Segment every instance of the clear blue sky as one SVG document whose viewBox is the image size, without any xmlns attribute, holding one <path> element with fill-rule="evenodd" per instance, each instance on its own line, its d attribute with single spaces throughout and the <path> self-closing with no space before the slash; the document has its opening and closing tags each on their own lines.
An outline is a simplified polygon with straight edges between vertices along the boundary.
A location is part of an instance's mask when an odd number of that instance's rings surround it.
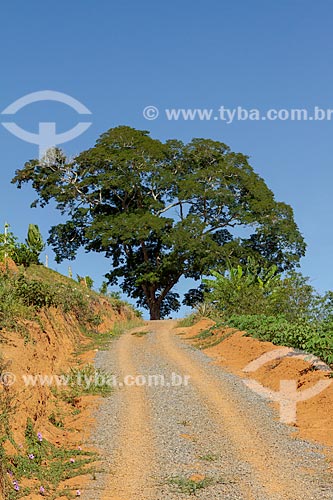
<svg viewBox="0 0 333 500">
<path fill-rule="evenodd" d="M 93 2 L 79 0 L 50 2 L 36 0 L 32 2 L 8 2 L 1 6 L 1 80 L 0 111 L 25 94 L 42 90 L 55 90 L 74 96 L 92 111 L 93 125 L 86 133 L 63 146 L 67 153 L 74 154 L 91 146 L 99 134 L 111 127 L 123 124 L 151 131 L 152 136 L 160 139 L 177 138 L 187 141 L 194 137 L 210 137 L 227 143 L 232 149 L 250 155 L 252 167 L 262 175 L 279 200 L 290 203 L 295 211 L 295 217 L 308 245 L 307 255 L 302 262 L 302 270 L 321 291 L 333 288 L 333 280 L 329 265 L 333 247 L 332 216 L 333 159 L 332 152 L 333 121 L 238 121 L 228 125 L 220 121 L 168 121 L 162 114 L 154 121 L 146 121 L 141 113 L 145 106 L 195 108 L 243 107 L 264 110 L 271 108 L 333 108 L 333 40 L 332 27 L 333 5 L 330 0 L 281 0 L 275 3 L 264 0 L 221 0 L 156 2 L 151 0 L 114 2 L 109 0 Z M 30 222 L 38 223 L 46 239 L 48 228 L 60 218 L 52 207 L 34 210 L 28 207 L 34 195 L 29 188 L 20 191 L 10 184 L 14 171 L 29 159 L 37 156 L 37 147 L 19 140 L 0 126 L 1 159 L 1 224 L 8 220 L 14 232 L 22 239 Z M 16 115 L 15 120 L 22 127 L 36 132 L 39 121 L 57 121 L 58 131 L 64 131 L 78 123 L 76 112 L 59 103 L 40 103 L 28 106 Z M 101 255 L 80 255 L 72 265 L 74 273 L 90 274 L 99 285 L 109 265 Z M 63 263 L 56 268 L 66 274 L 68 263 Z M 49 251 L 51 266 L 56 267 Z"/>
</svg>

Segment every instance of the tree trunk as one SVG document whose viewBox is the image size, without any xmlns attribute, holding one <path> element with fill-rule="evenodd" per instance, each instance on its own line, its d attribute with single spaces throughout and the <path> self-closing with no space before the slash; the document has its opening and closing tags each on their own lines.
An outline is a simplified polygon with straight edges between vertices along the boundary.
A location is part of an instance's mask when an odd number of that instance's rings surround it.
<svg viewBox="0 0 333 500">
<path fill-rule="evenodd" d="M 150 320 L 160 320 L 160 302 L 156 301 L 150 305 Z"/>
</svg>

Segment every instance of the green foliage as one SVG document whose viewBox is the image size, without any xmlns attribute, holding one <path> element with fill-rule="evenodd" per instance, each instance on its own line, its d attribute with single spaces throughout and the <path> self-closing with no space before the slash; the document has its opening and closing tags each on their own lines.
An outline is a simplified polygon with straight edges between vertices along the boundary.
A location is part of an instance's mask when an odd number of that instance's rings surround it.
<svg viewBox="0 0 333 500">
<path fill-rule="evenodd" d="M 111 342 L 116 338 L 127 331 L 133 328 L 139 327 L 143 325 L 143 320 L 139 317 L 133 317 L 133 309 L 128 309 L 132 319 L 129 319 L 122 321 L 115 322 L 112 330 L 106 333 L 94 332 L 89 331 L 85 332 L 85 336 L 90 339 L 90 343 L 80 347 L 80 349 L 76 352 L 79 354 L 86 351 L 90 351 L 96 349 L 101 350 L 108 350 Z M 123 311 L 126 310 L 124 305 L 123 307 Z"/>
<path fill-rule="evenodd" d="M 189 327 L 194 325 L 198 320 L 198 318 L 196 314 L 194 313 L 189 314 L 189 315 L 182 319 L 177 322 L 177 327 Z"/>
<path fill-rule="evenodd" d="M 206 290 L 204 297 L 206 303 L 210 303 L 214 305 L 217 312 L 226 317 L 232 314 L 256 314 L 265 311 L 269 311 L 271 307 L 271 297 L 275 295 L 277 289 L 280 283 L 280 277 L 277 273 L 277 266 L 273 265 L 267 268 L 260 267 L 252 258 L 248 258 L 246 265 L 242 266 L 232 267 L 229 265 L 227 270 L 223 273 L 215 271 L 211 271 L 211 275 L 216 279 L 203 279 Z"/>
<path fill-rule="evenodd" d="M 44 438 L 38 435 L 30 418 L 28 418 L 25 431 L 25 442 L 22 448 L 13 443 L 17 449 L 14 455 L 5 453 L 3 447 L 0 448 L 1 452 L 1 465 L 4 471 L 3 482 L 3 490 L 4 498 L 11 500 L 15 500 L 24 497 L 39 495 L 41 485 L 45 490 L 44 495 L 53 500 L 63 496 L 69 499 L 76 497 L 74 488 L 62 488 L 61 483 L 65 480 L 87 474 L 95 474 L 97 467 L 91 465 L 99 459 L 96 453 L 84 451 L 77 449 L 67 449 L 64 447 L 57 447 Z M 20 483 L 25 479 L 34 480 L 35 486 L 23 488 Z M 18 486 L 18 490 L 13 489 L 16 483 Z M 8 439 L 7 435 L 4 439 Z"/>
<path fill-rule="evenodd" d="M 0 327 L 1 329 L 5 328 L 15 330 L 19 328 L 17 321 L 19 318 L 32 319 L 34 315 L 34 311 L 30 308 L 17 296 L 16 283 L 13 279 L 12 275 L 8 273 L 0 274 Z"/>
<path fill-rule="evenodd" d="M 27 240 L 26 238 L 26 243 L 28 247 L 37 257 L 38 259 L 39 254 L 44 250 L 45 246 L 38 225 L 33 224 L 29 224 L 28 231 Z"/>
<path fill-rule="evenodd" d="M 78 283 L 82 284 L 84 283 L 87 288 L 91 290 L 93 287 L 94 282 L 92 278 L 90 276 L 86 276 L 84 277 L 77 274 L 77 279 Z"/>
<path fill-rule="evenodd" d="M 317 356 L 329 364 L 333 363 L 333 322 L 318 323 L 318 322 L 311 323 L 307 320 L 300 320 L 293 322 L 288 321 L 284 316 L 244 315 L 235 315 L 228 318 L 227 325 L 246 332 L 250 335 L 261 340 L 269 341 L 277 345 L 281 345 L 301 349 Z"/>
<path fill-rule="evenodd" d="M 94 311 L 94 303 L 97 299 L 86 295 L 81 287 L 74 287 L 69 284 L 57 283 L 31 278 L 25 273 L 14 274 L 10 273 L 0 273 L 0 327 L 10 329 L 18 329 L 17 319 L 32 319 L 36 318 L 36 312 L 42 308 L 54 307 L 59 308 L 65 313 L 72 313 L 82 325 L 88 325 L 91 327 L 96 327 L 101 323 L 101 319 Z"/>
<path fill-rule="evenodd" d="M 33 224 L 29 224 L 27 239 L 25 243 L 18 243 L 17 239 L 9 229 L 10 226 L 6 223 L 5 228 L 5 233 L 0 235 L 0 260 L 2 261 L 9 257 L 17 264 L 27 267 L 33 264 L 39 264 L 39 255 L 45 246 L 42 239 L 38 226 Z"/>
<path fill-rule="evenodd" d="M 97 369 L 92 365 L 88 364 L 77 368 L 72 368 L 68 373 L 64 373 L 60 376 L 64 382 L 64 387 L 60 390 L 56 388 L 51 388 L 54 396 L 58 397 L 74 408 L 76 408 L 78 402 L 83 395 L 98 395 L 104 397 L 106 397 L 110 395 L 113 389 L 113 382 L 112 375 L 101 369 Z"/>
<path fill-rule="evenodd" d="M 275 200 L 273 194 L 262 179 L 253 171 L 246 156 L 233 152 L 223 143 L 207 139 L 193 139 L 188 145 L 174 139 L 163 143 L 150 137 L 148 132 L 122 126 L 103 133 L 93 148 L 83 152 L 70 162 L 58 148 L 43 160 L 33 160 L 17 171 L 13 181 L 20 188 L 30 181 L 37 194 L 37 199 L 31 204 L 44 206 L 54 200 L 62 214 L 67 215 L 67 221 L 51 228 L 49 239 L 59 262 L 65 259 L 74 259 L 79 247 L 102 253 L 111 260 L 111 270 L 106 276 L 111 285 L 120 282 L 123 292 L 137 300 L 138 305 L 150 309 L 151 320 L 164 317 L 180 307 L 179 295 L 172 290 L 182 276 L 198 280 L 211 269 L 225 269 L 228 258 L 246 261 L 247 256 L 255 256 L 257 261 L 277 264 L 280 271 L 295 267 L 305 250 L 304 242 L 294 221 L 292 209 L 287 205 Z M 249 229 L 249 237 L 241 237 L 236 228 Z"/>
<path fill-rule="evenodd" d="M 203 280 L 206 288 L 205 300 L 216 308 L 211 314 L 212 318 L 217 318 L 226 325 L 243 330 L 255 338 L 272 342 L 278 345 L 283 345 L 300 349 L 318 356 L 328 363 L 333 363 L 333 292 L 327 292 L 324 296 L 320 296 L 309 283 L 309 279 L 293 271 L 284 276 L 278 273 L 275 266 L 264 269 L 249 258 L 247 264 L 229 268 L 224 274 L 212 271 L 215 280 L 209 279 Z M 212 329 L 202 333 L 207 339 Z"/>
<path fill-rule="evenodd" d="M 108 283 L 105 281 L 103 281 L 99 291 L 100 294 L 110 298 L 110 299 L 121 300 L 121 292 L 112 290 L 110 291 L 108 291 Z"/>
<path fill-rule="evenodd" d="M 59 297 L 55 293 L 55 289 L 48 284 L 41 281 L 28 279 L 24 274 L 19 274 L 13 281 L 17 298 L 19 300 L 26 306 L 32 306 L 38 309 L 45 307 L 49 307 L 53 306 L 56 307 L 60 305 Z"/>
<path fill-rule="evenodd" d="M 9 480 L 7 474 L 7 456 L 5 450 L 5 445 L 7 441 L 12 442 L 12 434 L 10 428 L 10 420 L 15 410 L 15 405 L 13 396 L 9 392 L 9 391 L 2 387 L 0 391 L 0 494 L 4 498 L 10 498 L 6 495 L 11 485 L 9 487 Z M 8 367 L 8 363 L 5 364 L 0 354 L 0 376 Z"/>
<path fill-rule="evenodd" d="M 90 364 L 85 365 L 77 368 L 72 368 L 68 374 L 65 374 L 68 384 L 68 388 L 74 398 L 85 395 L 99 395 L 103 397 L 106 397 L 110 395 L 112 391 L 112 382 L 111 375 L 104 370 L 97 368 Z"/>
<path fill-rule="evenodd" d="M 303 319 L 314 320 L 316 317 L 319 318 L 319 310 L 322 299 L 315 290 L 309 283 L 309 278 L 305 277 L 300 273 L 293 272 L 289 272 L 285 277 L 281 278 L 277 281 L 276 286 L 271 294 L 268 298 L 270 306 L 269 310 L 271 314 L 282 314 L 291 322 Z"/>
<path fill-rule="evenodd" d="M 58 428 L 62 428 L 64 427 L 64 423 L 61 417 L 55 414 L 57 413 L 53 412 L 49 415 L 48 419 L 49 421 L 53 425 Z"/>
<path fill-rule="evenodd" d="M 103 281 L 101 286 L 99 290 L 99 293 L 103 295 L 107 295 L 108 291 L 108 283 L 105 281 Z"/>
<path fill-rule="evenodd" d="M 86 282 L 88 288 L 91 289 L 93 288 L 94 281 L 93 280 L 90 276 L 86 276 L 85 278 L 85 282 Z"/>
<path fill-rule="evenodd" d="M 124 321 L 116 321 L 113 326 L 111 332 L 113 336 L 119 336 L 126 332 L 127 331 L 137 327 L 142 326 L 143 322 L 144 321 L 140 318 L 135 318 L 135 319 Z"/>
<path fill-rule="evenodd" d="M 21 243 L 16 245 L 15 251 L 12 255 L 12 258 L 17 265 L 23 265 L 24 267 L 28 267 L 33 264 L 38 264 L 39 262 L 38 257 L 35 253 L 31 251 L 27 245 L 23 243 Z"/>
<path fill-rule="evenodd" d="M 235 267 L 230 267 L 223 274 L 212 270 L 211 275 L 216 279 L 204 279 L 205 291 L 204 295 L 205 303 L 215 307 L 210 313 L 210 317 L 220 317 L 227 318 L 231 315 L 257 314 L 274 315 L 284 315 L 288 320 L 293 321 L 303 318 L 309 320 L 322 313 L 320 309 L 321 299 L 305 277 L 291 270 L 285 277 L 277 272 L 277 266 L 261 267 L 249 258 L 246 264 Z"/>
<path fill-rule="evenodd" d="M 183 494 L 195 495 L 198 491 L 207 487 L 213 484 L 214 482 L 212 478 L 205 478 L 201 480 L 196 481 L 192 479 L 188 478 L 178 477 L 174 477 L 168 481 L 171 486 L 175 486 L 177 491 Z"/>
<path fill-rule="evenodd" d="M 1 234 L 0 235 L 0 260 L 2 261 L 6 258 L 12 258 L 14 261 L 15 254 L 17 247 L 17 239 L 13 234 L 13 233 L 8 230 L 10 225 L 6 224 L 5 227 L 5 233 Z"/>
</svg>

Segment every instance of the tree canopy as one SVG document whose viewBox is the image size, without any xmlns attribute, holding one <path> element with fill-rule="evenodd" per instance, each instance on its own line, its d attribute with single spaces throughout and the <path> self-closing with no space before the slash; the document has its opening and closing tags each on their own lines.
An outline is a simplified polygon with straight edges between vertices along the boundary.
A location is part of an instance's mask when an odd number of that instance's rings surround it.
<svg viewBox="0 0 333 500">
<path fill-rule="evenodd" d="M 101 252 L 110 259 L 110 270 L 106 276 L 110 284 L 120 283 L 122 290 L 137 301 L 139 305 L 149 309 L 151 319 L 159 319 L 180 307 L 179 295 L 172 290 L 181 277 L 199 279 L 213 268 L 224 269 L 227 263 L 245 261 L 250 255 L 262 264 L 276 264 L 280 272 L 294 268 L 305 251 L 305 244 L 294 220 L 292 208 L 287 204 L 276 201 L 272 192 L 261 177 L 253 171 L 245 155 L 233 152 L 222 142 L 197 138 L 186 144 L 176 140 L 168 140 L 164 143 L 149 136 L 149 132 L 137 130 L 126 126 L 120 126 L 103 133 L 93 147 L 70 160 L 57 148 L 50 150 L 42 160 L 33 160 L 17 171 L 13 181 L 19 188 L 30 181 L 38 196 L 31 206 L 45 206 L 52 200 L 67 220 L 51 228 L 48 242 L 54 249 L 57 261 L 75 258 L 78 248 L 83 247 L 87 251 Z"/>
</svg>

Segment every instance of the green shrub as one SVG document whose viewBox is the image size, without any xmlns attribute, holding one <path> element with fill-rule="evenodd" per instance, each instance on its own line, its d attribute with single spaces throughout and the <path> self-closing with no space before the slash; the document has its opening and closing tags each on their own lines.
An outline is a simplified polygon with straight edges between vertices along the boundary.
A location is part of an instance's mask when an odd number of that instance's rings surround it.
<svg viewBox="0 0 333 500">
<path fill-rule="evenodd" d="M 38 280 L 34 280 L 28 279 L 21 273 L 14 282 L 16 296 L 21 300 L 24 305 L 29 306 L 33 306 L 39 309 L 45 307 L 58 306 L 59 302 L 54 290 L 53 287 L 48 284 Z"/>
<path fill-rule="evenodd" d="M 0 260 L 3 260 L 8 257 L 12 259 L 17 264 L 27 267 L 33 264 L 39 264 L 39 256 L 45 246 L 41 234 L 37 225 L 33 224 L 29 224 L 27 237 L 24 243 L 18 243 L 17 238 L 9 229 L 9 224 L 5 224 L 5 232 L 0 235 Z"/>
<path fill-rule="evenodd" d="M 255 264 L 254 260 L 249 258 L 246 264 L 235 267 L 229 267 L 223 274 L 212 270 L 211 274 L 214 279 L 204 279 L 205 291 L 204 297 L 206 303 L 213 305 L 215 309 L 211 311 L 211 315 L 221 316 L 226 318 L 233 314 L 242 315 L 247 314 L 254 315 L 258 314 L 273 315 L 283 315 L 291 321 L 296 321 L 300 318 L 309 319 L 316 317 L 321 306 L 321 299 L 309 283 L 309 279 L 294 271 L 290 272 L 285 276 L 278 274 L 276 266 L 272 266 L 266 269 Z"/>
<path fill-rule="evenodd" d="M 288 321 L 284 316 L 244 315 L 232 315 L 227 322 L 228 326 L 233 327 L 246 332 L 253 337 L 262 340 L 271 342 L 277 345 L 282 345 L 300 349 L 320 357 L 324 361 L 330 364 L 333 363 L 333 322 L 322 323 L 316 322 L 312 323 L 306 320 L 301 320 L 293 322 Z"/>
<path fill-rule="evenodd" d="M 38 264 L 39 262 L 38 256 L 34 252 L 29 249 L 27 245 L 23 243 L 21 243 L 16 247 L 15 251 L 12 256 L 12 257 L 14 261 L 18 266 L 23 265 L 24 267 L 28 267 L 33 264 Z"/>
<path fill-rule="evenodd" d="M 0 328 L 6 328 L 16 330 L 20 328 L 17 322 L 18 318 L 32 319 L 34 315 L 33 310 L 29 307 L 19 298 L 18 298 L 12 276 L 7 273 L 0 274 Z"/>
<path fill-rule="evenodd" d="M 72 313 L 82 325 L 88 325 L 92 327 L 96 327 L 101 323 L 102 319 L 99 315 L 95 313 L 94 307 L 97 302 L 97 297 L 87 294 L 86 290 L 61 283 L 50 283 L 46 282 L 41 279 L 33 279 L 22 273 L 15 275 L 11 273 L 0 273 L 0 328 L 17 329 L 18 325 L 17 320 L 21 318 L 24 319 L 36 319 L 36 312 L 43 308 L 55 307 L 60 309 L 65 313 Z"/>
<path fill-rule="evenodd" d="M 204 297 L 206 303 L 211 303 L 223 315 L 228 316 L 231 314 L 257 314 L 263 311 L 267 312 L 271 309 L 271 304 L 269 298 L 274 292 L 280 280 L 276 266 L 272 266 L 267 269 L 257 266 L 253 259 L 249 258 L 246 265 L 234 267 L 229 266 L 225 272 L 221 273 L 211 270 L 211 274 L 214 279 L 204 279 L 205 290 Z"/>
</svg>

